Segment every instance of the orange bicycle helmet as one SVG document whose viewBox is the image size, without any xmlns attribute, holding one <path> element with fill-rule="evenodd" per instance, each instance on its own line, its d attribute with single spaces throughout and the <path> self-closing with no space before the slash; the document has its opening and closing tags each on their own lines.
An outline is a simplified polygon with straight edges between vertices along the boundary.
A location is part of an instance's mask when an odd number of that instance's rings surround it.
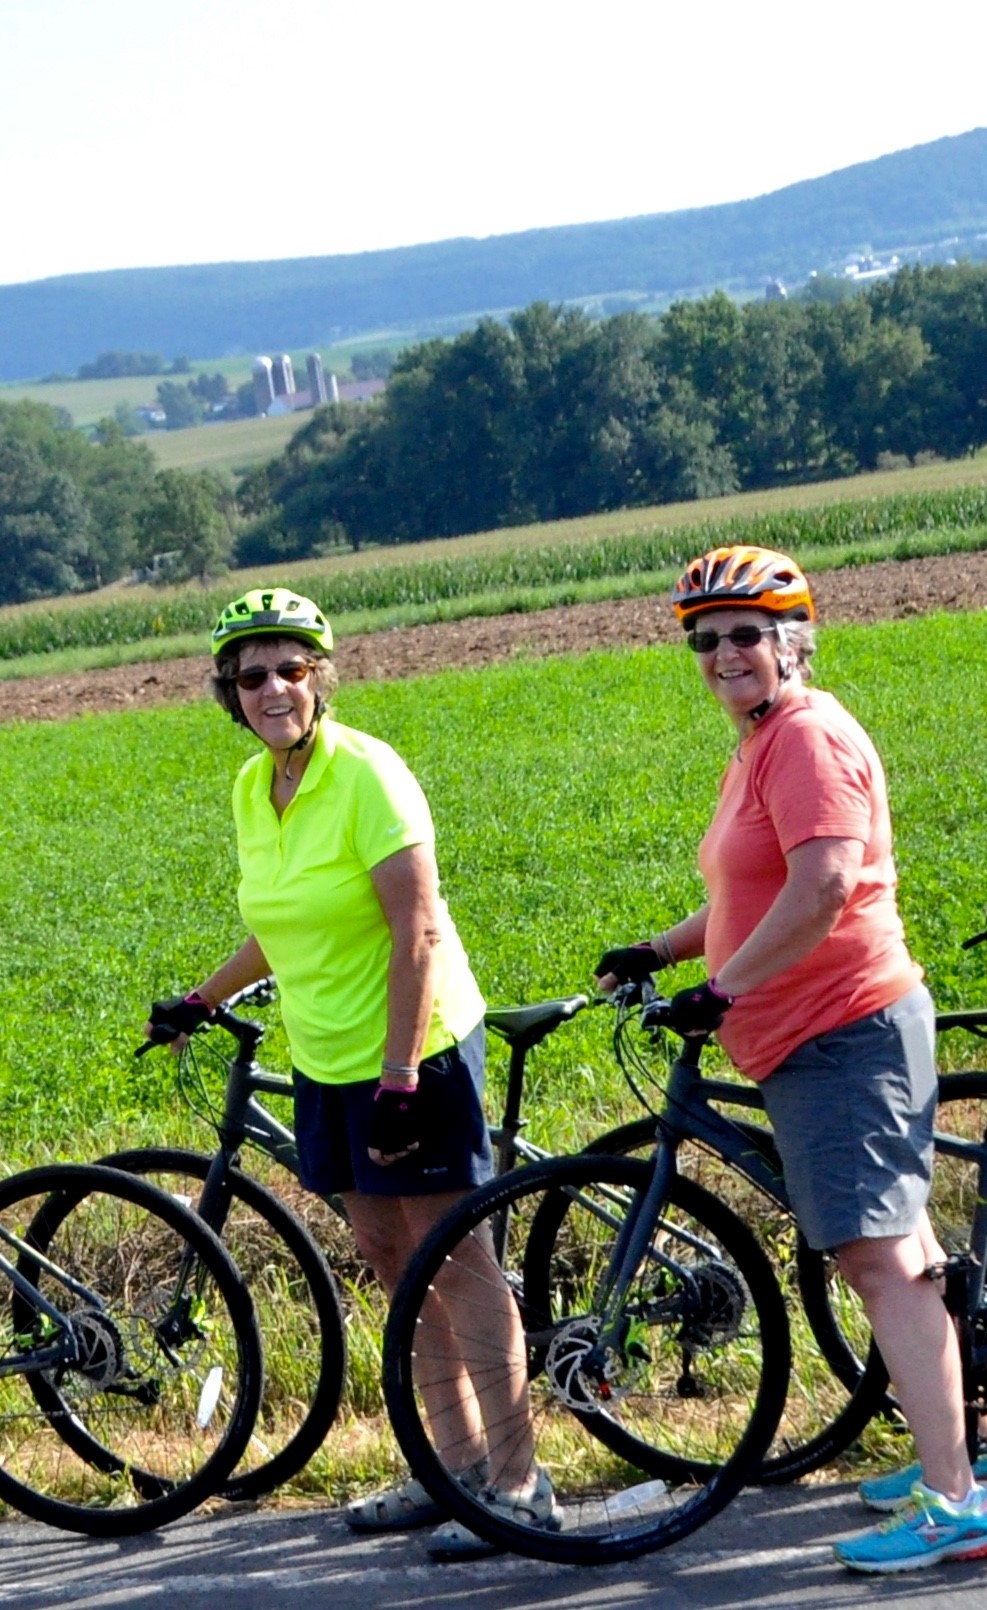
<svg viewBox="0 0 987 1610">
<path fill-rule="evenodd" d="M 715 549 L 692 561 L 677 581 L 671 597 L 675 614 L 687 631 L 697 616 L 707 611 L 751 605 L 782 618 L 815 620 L 815 609 L 808 583 L 799 566 L 786 555 L 756 546 L 737 545 Z"/>
</svg>

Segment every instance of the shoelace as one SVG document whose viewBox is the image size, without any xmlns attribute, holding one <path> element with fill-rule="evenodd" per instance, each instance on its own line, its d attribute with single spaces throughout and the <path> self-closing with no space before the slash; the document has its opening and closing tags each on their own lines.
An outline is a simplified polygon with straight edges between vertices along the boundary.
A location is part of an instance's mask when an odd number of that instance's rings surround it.
<svg viewBox="0 0 987 1610">
<path fill-rule="evenodd" d="M 913 1492 L 909 1499 L 893 1514 L 878 1525 L 877 1530 L 882 1533 L 889 1533 L 904 1526 L 921 1515 L 929 1525 L 937 1525 L 936 1520 L 930 1510 L 930 1501 L 920 1494 Z"/>
</svg>

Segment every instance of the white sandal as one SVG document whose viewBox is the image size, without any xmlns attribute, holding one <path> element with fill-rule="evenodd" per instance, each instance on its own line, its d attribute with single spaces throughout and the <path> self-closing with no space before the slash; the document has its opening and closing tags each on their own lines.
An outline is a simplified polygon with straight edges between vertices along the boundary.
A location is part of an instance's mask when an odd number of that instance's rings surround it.
<svg viewBox="0 0 987 1610">
<path fill-rule="evenodd" d="M 444 1512 L 417 1479 L 411 1478 L 401 1485 L 349 1502 L 343 1510 L 343 1519 L 354 1531 L 384 1532 L 414 1529 L 435 1524 L 444 1518 Z"/>
<path fill-rule="evenodd" d="M 413 1477 L 395 1487 L 348 1503 L 343 1510 L 344 1521 L 355 1531 L 380 1532 L 411 1530 L 433 1525 L 447 1518 L 446 1511 L 437 1504 L 420 1481 Z M 485 1459 L 467 1469 L 457 1478 L 472 1491 L 480 1491 L 487 1480 L 487 1463 Z"/>
<path fill-rule="evenodd" d="M 506 1519 L 516 1519 L 524 1515 L 533 1528 L 554 1533 L 562 1529 L 563 1511 L 556 1501 L 551 1482 L 546 1472 L 538 1468 L 536 1483 L 531 1493 L 524 1496 L 490 1487 L 483 1493 L 483 1501 L 495 1514 L 499 1511 Z M 478 1558 L 500 1552 L 499 1546 L 480 1538 L 460 1521 L 450 1520 L 437 1529 L 427 1546 L 427 1552 L 435 1561 L 446 1562 Z"/>
</svg>

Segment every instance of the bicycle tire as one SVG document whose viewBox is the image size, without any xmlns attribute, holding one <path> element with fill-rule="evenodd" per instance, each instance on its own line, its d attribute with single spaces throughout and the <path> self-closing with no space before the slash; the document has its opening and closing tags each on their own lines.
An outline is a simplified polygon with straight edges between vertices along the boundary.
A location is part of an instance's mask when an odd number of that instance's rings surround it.
<svg viewBox="0 0 987 1610">
<path fill-rule="evenodd" d="M 646 1189 L 652 1170 L 637 1160 L 602 1155 L 559 1158 L 512 1171 L 470 1194 L 431 1232 L 414 1256 L 392 1301 L 384 1342 L 384 1392 L 396 1437 L 414 1473 L 449 1514 L 498 1547 L 561 1563 L 598 1564 L 632 1558 L 681 1539 L 713 1516 L 734 1496 L 760 1461 L 783 1407 L 789 1358 L 786 1311 L 769 1263 L 750 1231 L 724 1206 L 688 1180 L 674 1179 L 660 1222 L 623 1309 L 622 1340 L 606 1350 L 604 1372 L 594 1370 L 590 1356 L 600 1330 L 591 1289 L 612 1245 L 623 1194 Z M 456 1479 L 485 1449 L 495 1486 L 505 1457 L 518 1461 L 529 1434 L 534 1446 L 524 1456 L 549 1472 L 563 1507 L 560 1531 L 541 1529 L 524 1510 L 495 1510 Z M 448 1420 L 440 1450 L 416 1379 L 429 1383 L 437 1425 L 446 1408 L 440 1349 L 429 1350 L 439 1303 L 452 1316 L 458 1359 L 486 1413 L 484 1445 L 472 1423 L 469 1441 L 455 1443 Z M 551 1241 L 548 1273 L 528 1268 L 530 1227 L 540 1205 L 560 1190 L 574 1193 L 564 1238 Z M 677 1435 L 681 1454 L 673 1472 L 665 1448 L 653 1449 L 657 1425 Z M 501 1223 L 508 1238 L 502 1266 L 492 1250 Z M 493 1423 L 494 1403 L 510 1399 L 506 1421 Z M 697 1483 L 693 1471 L 715 1457 L 715 1466 Z M 459 1402 L 457 1381 L 449 1382 L 450 1401 Z"/>
<path fill-rule="evenodd" d="M 344 1315 L 336 1282 L 323 1251 L 307 1227 L 274 1192 L 238 1168 L 228 1170 L 232 1201 L 224 1225 L 212 1225 L 233 1255 L 254 1296 L 265 1349 L 265 1385 L 254 1433 L 237 1469 L 223 1485 L 221 1495 L 233 1501 L 256 1500 L 292 1479 L 305 1467 L 324 1442 L 336 1418 L 345 1381 L 347 1348 Z M 159 1147 L 121 1151 L 102 1161 L 144 1177 L 195 1205 L 196 1186 L 205 1180 L 213 1159 L 187 1149 Z"/>
<path fill-rule="evenodd" d="M 888 1376 L 857 1299 L 841 1284 L 831 1259 L 808 1248 L 792 1217 L 748 1182 L 727 1161 L 685 1143 L 678 1151 L 679 1164 L 688 1175 L 694 1168 L 700 1180 L 715 1181 L 715 1195 L 743 1205 L 742 1218 L 756 1231 L 782 1285 L 789 1311 L 792 1353 L 789 1395 L 775 1438 L 754 1479 L 759 1484 L 782 1484 L 833 1463 L 858 1439 L 872 1419 L 894 1406 L 887 1396 Z M 584 1150 L 591 1155 L 603 1153 L 625 1155 L 655 1147 L 656 1121 L 651 1117 L 629 1122 L 595 1138 Z M 843 1328 L 836 1316 L 837 1306 L 845 1319 Z M 852 1340 L 844 1327 L 853 1328 Z"/>
<path fill-rule="evenodd" d="M 172 1522 L 215 1494 L 247 1447 L 262 1391 L 262 1346 L 249 1290 L 222 1242 L 193 1214 L 146 1181 L 96 1165 L 55 1164 L 26 1171 L 0 1183 L 0 1221 L 21 1238 L 14 1267 L 69 1319 L 85 1350 L 76 1362 L 24 1372 L 24 1355 L 50 1346 L 53 1323 L 27 1291 L 15 1288 L 0 1310 L 0 1499 L 40 1522 L 91 1536 L 128 1536 Z M 87 1289 L 73 1293 L 41 1260 L 43 1256 Z"/>
</svg>

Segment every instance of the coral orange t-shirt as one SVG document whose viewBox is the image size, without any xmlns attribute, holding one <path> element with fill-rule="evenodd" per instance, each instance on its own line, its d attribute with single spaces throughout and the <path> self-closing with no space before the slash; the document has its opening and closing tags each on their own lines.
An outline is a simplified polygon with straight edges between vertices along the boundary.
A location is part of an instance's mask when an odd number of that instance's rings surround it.
<svg viewBox="0 0 987 1610">
<path fill-rule="evenodd" d="M 865 844 L 864 856 L 856 886 L 828 937 L 806 956 L 734 1002 L 717 1035 L 735 1065 L 753 1079 L 764 1079 L 801 1043 L 882 1009 L 907 993 L 924 975 L 907 951 L 897 904 L 891 825 L 883 767 L 874 745 L 857 721 L 829 693 L 800 688 L 742 743 L 722 778 L 718 808 L 699 849 L 699 864 L 710 895 L 704 954 L 711 977 L 721 970 L 769 909 L 787 879 L 786 853 L 816 837 L 855 839 Z"/>
</svg>

